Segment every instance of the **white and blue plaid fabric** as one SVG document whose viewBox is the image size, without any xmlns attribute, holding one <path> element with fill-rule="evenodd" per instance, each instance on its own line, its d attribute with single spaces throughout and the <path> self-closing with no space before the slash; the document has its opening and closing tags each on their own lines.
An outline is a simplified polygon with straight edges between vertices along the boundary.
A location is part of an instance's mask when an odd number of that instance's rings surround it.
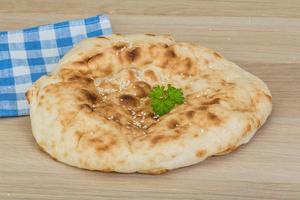
<svg viewBox="0 0 300 200">
<path fill-rule="evenodd" d="M 4 117 L 26 115 L 30 112 L 24 94 L 29 87 L 38 79 L 43 75 L 50 73 L 62 56 L 75 44 L 87 37 L 93 37 L 101 35 L 111 34 L 112 31 L 110 22 L 107 15 L 97 15 L 90 18 L 66 21 L 58 23 L 34 27 L 21 30 L 17 30 L 4 32 L 0 32 L 0 117 Z"/>
</svg>

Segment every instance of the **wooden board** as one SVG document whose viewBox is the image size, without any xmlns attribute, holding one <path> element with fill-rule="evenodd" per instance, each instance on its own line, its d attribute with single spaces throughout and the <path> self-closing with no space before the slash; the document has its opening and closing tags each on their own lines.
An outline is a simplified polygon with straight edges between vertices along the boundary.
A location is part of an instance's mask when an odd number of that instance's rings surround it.
<svg viewBox="0 0 300 200">
<path fill-rule="evenodd" d="M 274 101 L 274 110 L 267 123 L 258 132 L 256 137 L 249 143 L 230 155 L 210 158 L 201 164 L 176 170 L 160 176 L 133 174 L 108 174 L 77 169 L 54 161 L 38 149 L 31 134 L 30 121 L 28 117 L 0 119 L 0 199 L 98 199 L 128 199 L 132 200 L 149 199 L 221 199 L 300 199 L 300 9 L 300 1 L 296 0 L 237 0 L 233 1 L 159 0 L 144 1 L 132 0 L 127 1 L 83 0 L 26 0 L 20 1 L 0 0 L 0 30 L 20 28 L 62 20 L 93 15 L 104 11 L 110 15 L 114 32 L 125 33 L 147 32 L 158 33 L 172 33 L 178 41 L 195 42 L 214 49 L 264 80 L 269 86 L 272 92 Z"/>
</svg>

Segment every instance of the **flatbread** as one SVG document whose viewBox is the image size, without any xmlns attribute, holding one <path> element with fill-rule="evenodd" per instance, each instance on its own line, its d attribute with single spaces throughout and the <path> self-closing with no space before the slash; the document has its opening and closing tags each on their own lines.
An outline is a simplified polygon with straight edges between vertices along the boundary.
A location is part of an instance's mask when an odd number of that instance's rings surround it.
<svg viewBox="0 0 300 200">
<path fill-rule="evenodd" d="M 52 157 L 59 161 L 84 169 L 128 173 L 135 172 L 157 174 L 173 169 L 196 164 L 210 156 L 226 154 L 234 150 L 240 145 L 248 142 L 265 122 L 272 109 L 272 97 L 265 83 L 258 78 L 242 69 L 235 64 L 225 59 L 213 50 L 197 45 L 175 42 L 172 37 L 165 35 L 160 36 L 149 34 L 143 35 L 115 35 L 86 39 L 73 48 L 60 62 L 55 71 L 49 76 L 43 76 L 30 88 L 26 95 L 30 106 L 30 114 L 33 134 L 39 146 Z M 185 97 L 185 103 L 177 106 L 169 113 L 157 118 L 152 111 L 148 94 L 153 86 L 168 84 L 182 89 Z"/>
</svg>

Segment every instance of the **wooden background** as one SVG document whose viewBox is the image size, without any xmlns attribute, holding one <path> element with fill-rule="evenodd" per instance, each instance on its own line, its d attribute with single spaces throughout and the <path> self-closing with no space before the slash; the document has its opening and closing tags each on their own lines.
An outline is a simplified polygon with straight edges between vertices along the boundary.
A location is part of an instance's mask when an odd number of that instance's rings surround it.
<svg viewBox="0 0 300 200">
<path fill-rule="evenodd" d="M 114 33 L 172 33 L 178 41 L 195 42 L 214 49 L 264 80 L 270 87 L 274 101 L 274 110 L 267 123 L 258 132 L 256 137 L 248 144 L 230 155 L 211 158 L 200 164 L 157 176 L 134 174 L 108 174 L 77 169 L 54 161 L 38 150 L 31 134 L 30 121 L 28 117 L 0 119 L 0 199 L 97 199 L 128 199 L 132 200 L 151 199 L 221 199 L 300 199 L 300 35 L 300 0 L 255 0 L 251 1 L 241 0 L 198 1 L 194 0 L 149 0 L 145 1 L 101 0 L 22 0 L 18 1 L 0 0 L 0 30 L 14 29 L 92 15 L 103 12 L 110 14 Z"/>
</svg>

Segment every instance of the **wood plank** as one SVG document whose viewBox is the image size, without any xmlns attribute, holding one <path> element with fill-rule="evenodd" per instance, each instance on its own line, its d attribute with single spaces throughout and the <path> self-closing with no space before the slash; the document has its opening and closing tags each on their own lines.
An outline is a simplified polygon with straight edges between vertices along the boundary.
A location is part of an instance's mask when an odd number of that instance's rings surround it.
<svg viewBox="0 0 300 200">
<path fill-rule="evenodd" d="M 124 1 L 116 0 L 103 1 L 95 0 L 83 1 L 85 0 L 42 0 L 25 0 L 19 1 L 1 0 L 0 12 L 3 13 L 13 14 L 10 12 L 21 13 L 27 13 L 35 15 L 40 13 L 63 14 L 84 14 L 89 15 L 101 12 L 105 12 L 109 14 L 135 15 L 174 16 L 242 16 L 246 17 L 250 16 L 275 17 L 299 17 L 300 15 L 299 11 L 300 7 L 298 0 L 287 0 L 283 1 L 279 0 L 217 0 L 171 0 L 153 0 L 149 1 L 129 0 Z"/>
<path fill-rule="evenodd" d="M 263 18 L 259 17 L 225 17 L 221 18 L 215 17 L 181 17 L 179 18 L 168 16 L 161 17 L 157 16 L 138 16 L 110 15 L 114 32 L 119 33 L 148 33 L 171 34 L 175 37 L 177 41 L 181 41 L 197 43 L 207 47 L 212 48 L 219 52 L 229 59 L 234 60 L 236 59 L 245 61 L 250 60 L 254 62 L 281 63 L 300 63 L 300 19 Z M 15 26 L 20 28 L 37 24 L 44 24 L 63 19 L 63 15 L 56 15 L 50 18 L 44 13 L 38 18 L 30 14 L 17 14 L 26 20 L 21 22 L 14 16 L 5 16 L 0 18 L 0 30 L 9 29 Z M 80 16 L 68 15 L 67 18 L 76 18 Z M 10 24 L 7 26 L 4 24 Z"/>
</svg>

